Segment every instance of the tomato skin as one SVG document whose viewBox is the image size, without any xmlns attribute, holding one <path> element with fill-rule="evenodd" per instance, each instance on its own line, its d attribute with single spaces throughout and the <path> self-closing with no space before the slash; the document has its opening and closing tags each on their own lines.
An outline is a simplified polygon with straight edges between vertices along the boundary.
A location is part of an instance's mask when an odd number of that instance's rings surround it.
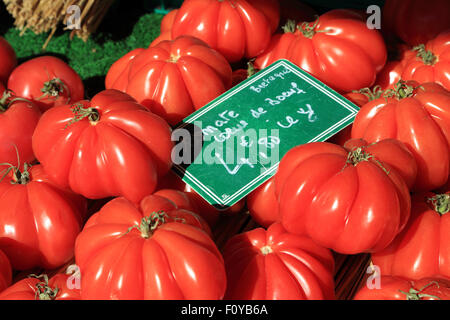
<svg viewBox="0 0 450 320">
<path fill-rule="evenodd" d="M 404 143 L 415 156 L 418 167 L 418 173 L 413 191 L 427 191 L 435 189 L 445 184 L 449 176 L 450 114 L 450 93 L 441 86 L 435 83 L 425 83 L 420 85 L 411 83 L 412 87 L 416 89 L 411 96 L 400 100 L 396 98 L 384 98 L 376 99 L 363 106 L 357 115 L 352 127 L 352 138 L 362 138 L 370 143 L 379 141 L 388 138 L 394 138 Z"/>
<path fill-rule="evenodd" d="M 173 220 L 169 217 L 186 217 L 193 214 L 185 210 L 179 210 L 170 200 L 152 195 L 143 199 L 140 205 L 136 205 L 122 198 L 118 198 L 111 201 L 89 219 L 76 241 L 75 251 L 76 263 L 81 269 L 81 296 L 83 300 L 100 299 L 150 300 L 169 299 L 222 299 L 226 289 L 226 276 L 222 257 L 215 244 L 207 233 L 195 225 L 190 224 L 193 220 L 185 218 L 185 223 Z M 145 239 L 137 229 L 128 229 L 134 226 L 139 226 L 143 218 L 163 210 L 167 215 L 166 223 L 160 224 Z"/>
<path fill-rule="evenodd" d="M 59 188 L 50 181 L 40 164 L 29 168 L 30 180 L 27 184 L 11 184 L 15 178 L 9 175 L 0 183 L 0 225 L 5 226 L 0 229 L 0 247 L 8 256 L 12 266 L 16 270 L 27 270 L 36 267 L 52 269 L 59 267 L 70 260 L 73 256 L 75 239 L 81 229 L 82 221 L 86 212 L 86 203 L 85 199 L 66 190 Z"/>
<path fill-rule="evenodd" d="M 435 82 L 441 85 L 448 90 L 450 90 L 450 30 L 440 34 L 435 38 L 426 43 L 424 48 L 424 52 L 430 52 L 434 57 L 435 61 L 433 63 L 431 59 L 422 58 L 420 51 L 416 50 L 411 50 L 403 63 L 404 67 L 401 77 L 404 80 L 413 80 L 420 83 Z"/>
<path fill-rule="evenodd" d="M 33 149 L 37 158 L 51 177 L 56 183 L 90 199 L 99 199 L 123 195 L 132 201 L 139 202 L 142 198 L 155 190 L 158 179 L 168 172 L 171 166 L 171 151 L 173 146 L 170 127 L 163 119 L 150 112 L 127 94 L 114 90 L 106 90 L 94 96 L 91 101 L 82 101 L 77 104 L 85 109 L 91 107 L 98 111 L 99 121 L 90 121 L 87 117 L 75 123 L 70 123 L 74 117 L 73 105 L 54 107 L 43 115 L 33 136 Z M 97 182 L 92 184 L 93 179 Z"/>
<path fill-rule="evenodd" d="M 420 292 L 419 300 L 450 300 L 450 281 L 442 279 L 427 278 L 416 280 L 410 280 L 405 278 L 382 275 L 380 279 L 381 288 L 377 289 L 370 289 L 366 286 L 363 287 L 358 291 L 353 300 L 407 300 L 408 296 L 404 292 L 408 293 L 411 289 Z"/>
<path fill-rule="evenodd" d="M 306 234 L 319 244 L 342 254 L 351 254 L 380 251 L 389 245 L 395 237 L 404 227 L 409 217 L 410 205 L 410 197 L 408 188 L 402 177 L 388 162 L 384 162 L 382 153 L 378 150 L 373 150 L 373 146 L 367 146 L 362 149 L 367 160 L 354 164 L 348 161 L 350 153 L 342 147 L 328 143 L 321 142 L 307 144 L 291 149 L 281 160 L 275 180 L 282 225 L 290 232 L 296 234 Z"/>
<path fill-rule="evenodd" d="M 32 102 L 23 101 L 23 99 L 15 100 L 17 98 L 13 96 L 5 101 L 5 105 L 0 105 L 0 163 L 9 163 L 17 166 L 18 156 L 20 162 L 32 162 L 35 158 L 32 148 L 32 136 L 41 115 L 40 109 Z M 0 82 L 0 99 L 5 94 L 3 85 Z"/>
<path fill-rule="evenodd" d="M 433 193 L 423 193 L 414 195 L 412 199 L 412 209 L 410 221 L 401 234 L 384 250 L 372 255 L 372 262 L 379 267 L 383 275 L 387 275 L 400 276 L 416 280 L 423 278 L 445 278 L 450 279 L 450 215 L 446 213 L 440 214 L 438 213 L 428 199 L 437 195 Z"/>
<path fill-rule="evenodd" d="M 0 251 L 0 293 L 10 286 L 12 282 L 12 268 L 8 258 L 5 253 L 1 250 Z"/>
<path fill-rule="evenodd" d="M 6 84 L 11 73 L 17 65 L 17 58 L 16 54 L 14 50 L 7 40 L 0 36 L 0 83 Z"/>
<path fill-rule="evenodd" d="M 152 47 L 158 44 L 162 41 L 167 40 L 172 40 L 172 28 L 178 9 L 173 9 L 175 10 L 172 10 L 164 16 L 161 22 L 160 29 L 160 35 L 155 39 L 154 39 L 150 45 L 150 47 Z"/>
<path fill-rule="evenodd" d="M 225 299 L 231 300 L 335 300 L 333 275 L 334 269 L 334 259 L 330 251 L 316 244 L 309 238 L 288 233 L 279 223 L 275 223 L 267 229 L 259 228 L 235 236 L 228 241 L 224 249 L 224 258 L 227 271 L 228 286 Z"/>
<path fill-rule="evenodd" d="M 383 8 L 382 16 L 383 20 L 383 29 L 386 35 L 395 35 L 407 44 L 415 46 L 428 41 L 436 37 L 441 32 L 450 29 L 450 21 L 449 17 L 450 7 L 450 3 L 446 0 L 431 0 L 427 1 L 415 0 L 387 0 Z"/>
<path fill-rule="evenodd" d="M 274 223 L 280 221 L 278 204 L 278 200 L 275 193 L 275 183 L 274 178 L 272 178 L 266 182 L 251 193 L 247 197 L 247 205 L 251 216 L 254 221 L 258 223 L 261 227 L 267 228 Z"/>
<path fill-rule="evenodd" d="M 32 101 L 39 106 L 43 113 L 50 108 L 76 102 L 80 100 L 84 99 L 84 86 L 80 77 L 72 68 L 59 58 L 48 56 L 41 56 L 43 57 L 34 58 L 27 61 L 18 66 L 11 74 L 8 81 L 8 89 L 12 90 L 16 95 Z M 58 93 L 56 97 L 46 95 L 41 91 L 44 87 L 45 83 L 54 79 L 60 79 L 63 84 L 60 88 L 62 91 Z"/>
<path fill-rule="evenodd" d="M 171 41 L 164 41 L 153 47 L 146 49 L 137 49 L 129 53 L 115 63 L 108 72 L 105 83 L 107 89 L 116 89 L 126 92 L 151 111 L 167 120 L 169 124 L 174 125 L 230 88 L 232 72 L 231 67 L 224 57 L 200 40 L 189 36 L 183 36 Z"/>
<path fill-rule="evenodd" d="M 0 294 L 0 300 L 39 300 L 35 293 L 39 293 L 39 289 L 36 286 L 37 284 L 42 282 L 44 280 L 31 277 L 20 280 L 7 289 Z M 69 289 L 68 284 L 69 279 L 70 275 L 62 274 L 57 274 L 48 280 L 48 287 L 52 289 L 59 288 L 55 298 L 51 300 L 80 300 L 80 290 L 76 288 Z"/>
<path fill-rule="evenodd" d="M 375 82 L 377 73 L 384 67 L 387 59 L 387 51 L 382 36 L 375 30 L 368 29 L 365 22 L 358 13 L 348 10 L 332 10 L 318 17 L 318 24 L 308 23 L 309 28 L 299 23 L 295 29 L 293 27 L 284 34 L 278 34 L 273 37 L 269 46 L 265 52 L 257 57 L 254 65 L 261 70 L 279 59 L 287 59 L 334 89 L 342 93 L 346 93 L 366 87 L 370 87 Z M 312 29 L 307 32 L 307 28 Z"/>
<path fill-rule="evenodd" d="M 280 17 L 279 4 L 277 0 L 238 0 L 232 1 L 202 0 L 185 0 L 175 18 L 172 30 L 172 38 L 174 39 L 182 35 L 189 35 L 200 39 L 207 43 L 210 47 L 218 51 L 230 62 L 237 62 L 244 58 L 252 58 L 263 52 L 269 43 L 272 34 L 278 26 Z"/>
</svg>

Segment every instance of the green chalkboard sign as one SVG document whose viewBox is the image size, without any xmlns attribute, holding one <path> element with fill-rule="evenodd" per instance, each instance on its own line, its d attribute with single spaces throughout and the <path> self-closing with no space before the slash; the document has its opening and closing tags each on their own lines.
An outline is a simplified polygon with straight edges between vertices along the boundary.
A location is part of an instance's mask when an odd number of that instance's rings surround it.
<svg viewBox="0 0 450 320">
<path fill-rule="evenodd" d="M 298 145 L 319 141 L 325 141 L 352 123 L 358 111 L 355 105 L 295 65 L 286 60 L 279 60 L 214 100 L 184 120 L 173 132 L 173 139 L 177 142 L 172 154 L 175 165 L 173 170 L 209 203 L 219 208 L 226 208 L 235 204 L 274 175 L 282 158 L 289 150 Z"/>
</svg>

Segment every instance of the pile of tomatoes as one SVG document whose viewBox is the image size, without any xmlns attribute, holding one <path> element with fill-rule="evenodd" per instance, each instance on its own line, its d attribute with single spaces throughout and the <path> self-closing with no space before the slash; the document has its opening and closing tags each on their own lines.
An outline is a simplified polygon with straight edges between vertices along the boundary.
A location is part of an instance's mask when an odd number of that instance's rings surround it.
<svg viewBox="0 0 450 320">
<path fill-rule="evenodd" d="M 295 0 L 185 0 L 180 8 L 169 13 L 162 21 L 160 36 L 146 48 L 134 49 L 112 65 L 105 78 L 105 90 L 86 100 L 84 86 L 76 72 L 62 60 L 47 55 L 18 64 L 13 48 L 0 37 L 0 299 L 169 299 L 173 300 L 220 299 L 335 299 L 334 253 L 349 255 L 369 253 L 381 287 L 363 286 L 354 299 L 450 299 L 450 72 L 450 2 L 444 1 L 387 0 L 383 12 L 383 30 L 369 29 L 367 13 L 355 10 L 332 10 L 319 16 L 313 9 Z M 172 127 L 230 88 L 279 59 L 291 61 L 361 107 L 353 125 L 328 142 L 311 143 L 293 148 L 283 157 L 276 175 L 241 202 L 224 212 L 217 211 L 172 173 Z M 246 210 L 261 227 L 233 236 L 223 248 L 218 247 L 212 235 L 220 214 L 232 214 Z M 52 270 L 52 274 L 30 274 L 29 270 Z"/>
</svg>

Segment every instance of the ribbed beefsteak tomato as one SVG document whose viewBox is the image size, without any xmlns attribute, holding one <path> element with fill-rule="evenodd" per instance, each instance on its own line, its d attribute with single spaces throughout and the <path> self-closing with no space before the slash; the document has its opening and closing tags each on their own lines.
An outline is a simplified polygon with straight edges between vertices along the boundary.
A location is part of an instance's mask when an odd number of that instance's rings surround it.
<svg viewBox="0 0 450 320">
<path fill-rule="evenodd" d="M 274 33 L 278 26 L 280 18 L 280 8 L 277 0 L 185 0 L 179 10 L 175 18 L 172 29 L 172 38 L 174 39 L 182 35 L 188 35 L 193 36 L 202 40 L 222 54 L 229 62 L 236 62 L 244 58 L 251 58 L 255 57 L 264 51 L 269 43 L 272 33 Z"/>
<path fill-rule="evenodd" d="M 383 29 L 388 36 L 395 35 L 405 42 L 411 45 L 418 45 L 426 42 L 436 37 L 441 32 L 450 29 L 450 21 L 449 17 L 450 7 L 450 2 L 447 0 L 386 0 L 382 13 L 383 21 Z"/>
<path fill-rule="evenodd" d="M 1 250 L 0 251 L 0 293 L 10 286 L 12 282 L 12 268 L 8 258 L 5 253 Z"/>
<path fill-rule="evenodd" d="M 275 193 L 275 185 L 274 178 L 272 178 L 266 182 L 251 193 L 247 197 L 247 204 L 249 212 L 253 220 L 258 223 L 261 227 L 267 228 L 274 223 L 280 221 L 278 204 L 278 200 Z"/>
<path fill-rule="evenodd" d="M 167 120 L 170 124 L 174 125 L 224 92 L 231 87 L 232 69 L 223 56 L 200 40 L 189 36 L 184 36 L 171 41 L 164 41 L 147 49 L 135 49 L 114 63 L 108 72 L 105 84 L 107 89 L 116 89 L 127 93 L 155 113 Z"/>
<path fill-rule="evenodd" d="M 328 300 L 335 299 L 333 274 L 334 270 L 334 260 L 331 251 L 320 246 L 307 237 L 288 233 L 279 223 L 275 223 L 266 230 L 259 228 L 235 236 L 228 241 L 224 249 L 224 258 L 227 272 L 228 286 L 226 299 L 235 300 Z"/>
<path fill-rule="evenodd" d="M 59 267 L 73 258 L 75 240 L 81 229 L 86 210 L 86 203 L 85 199 L 66 190 L 59 188 L 50 181 L 48 176 L 43 170 L 42 165 L 37 165 L 30 168 L 25 164 L 23 170 L 11 167 L 0 167 L 7 170 L 6 175 L 0 183 L 0 249 L 6 253 L 14 269 L 19 270 L 26 270 L 36 267 L 51 269 Z"/>
<path fill-rule="evenodd" d="M 372 255 L 372 262 L 379 267 L 382 275 L 389 275 L 405 277 L 409 279 L 433 278 L 444 277 L 450 279 L 450 193 L 444 194 L 425 193 L 414 195 L 412 199 L 412 207 L 410 220 L 405 228 L 389 247 L 382 251 Z"/>
<path fill-rule="evenodd" d="M 57 274 L 49 279 L 47 274 L 37 276 L 33 275 L 19 281 L 1 293 L 0 294 L 0 300 L 80 300 L 80 289 L 75 287 L 70 289 L 68 285 L 70 275 L 62 274 Z"/>
<path fill-rule="evenodd" d="M 7 40 L 0 36 L 0 83 L 6 84 L 9 76 L 13 70 L 17 65 L 17 59 L 16 54 L 14 50 Z"/>
<path fill-rule="evenodd" d="M 415 191 L 427 191 L 435 189 L 445 184 L 449 177 L 450 151 L 450 91 L 435 83 L 426 83 L 422 84 L 399 82 L 394 90 L 389 92 L 382 97 L 374 100 L 363 106 L 357 115 L 352 128 L 352 138 L 362 138 L 370 143 L 376 142 L 388 138 L 392 138 L 400 140 L 408 147 L 415 157 L 418 168 L 417 179 L 414 187 Z"/>
<path fill-rule="evenodd" d="M 417 280 L 411 280 L 400 277 L 385 276 L 381 276 L 380 281 L 381 288 L 370 288 L 366 286 L 362 287 L 357 293 L 354 298 L 354 300 L 450 300 L 450 281 L 439 279 L 428 278 Z"/>
<path fill-rule="evenodd" d="M 365 22 L 356 12 L 348 10 L 332 10 L 322 15 L 313 23 L 304 22 L 297 25 L 291 21 L 284 29 L 285 33 L 276 35 L 272 38 L 271 43 L 264 53 L 258 56 L 254 65 L 261 70 L 279 59 L 287 59 L 339 92 L 345 93 L 371 86 L 375 82 L 377 73 L 384 67 L 387 59 L 387 49 L 381 34 L 376 30 L 368 29 Z"/>
<path fill-rule="evenodd" d="M 150 195 L 143 199 L 138 206 L 121 197 L 111 201 L 89 219 L 76 241 L 75 250 L 76 263 L 81 269 L 81 299 L 124 299 L 129 300 L 190 299 L 222 299 L 226 289 L 226 277 L 223 259 L 212 239 L 202 228 L 205 224 L 199 224 L 199 217 L 188 211 L 177 209 L 173 202 L 160 196 Z"/>
<path fill-rule="evenodd" d="M 291 149 L 281 160 L 275 179 L 282 225 L 291 233 L 308 235 L 320 245 L 332 249 L 338 253 L 349 254 L 380 251 L 388 246 L 405 225 L 410 215 L 410 197 L 408 187 L 402 175 L 393 168 L 414 166 L 414 158 L 410 156 L 408 161 L 395 157 L 391 157 L 391 153 L 394 149 L 399 154 L 409 151 L 405 148 L 400 148 L 396 140 L 386 140 L 377 145 L 368 145 L 363 141 L 346 144 L 348 149 L 325 142 L 311 143 Z"/>
<path fill-rule="evenodd" d="M 24 162 L 32 162 L 35 158 L 32 147 L 32 136 L 41 115 L 41 111 L 35 104 L 24 99 L 15 97 L 8 91 L 4 91 L 4 88 L 0 83 L 0 163 L 8 163 L 18 166 L 17 161 Z"/>
<path fill-rule="evenodd" d="M 158 180 L 170 170 L 172 145 L 170 127 L 162 118 L 150 112 L 127 94 L 114 90 L 105 90 L 93 97 L 91 101 L 83 101 L 70 105 L 55 107 L 44 113 L 36 128 L 33 138 L 33 149 L 37 158 L 54 181 L 64 187 L 70 187 L 73 191 L 90 199 L 98 199 L 116 196 L 124 196 L 132 201 L 139 202 L 142 198 L 155 190 Z"/>
<path fill-rule="evenodd" d="M 60 59 L 52 56 L 43 56 L 28 60 L 14 69 L 9 78 L 7 86 L 16 95 L 32 101 L 38 105 L 42 112 L 43 112 L 54 106 L 58 106 L 72 103 L 84 99 L 84 86 L 80 77 L 70 66 Z"/>
<path fill-rule="evenodd" d="M 408 56 L 403 63 L 404 67 L 401 77 L 404 80 L 414 80 L 420 83 L 435 82 L 441 85 L 448 90 L 450 90 L 450 30 L 440 34 L 435 38 L 424 44 L 419 45 L 413 48 L 408 54 Z M 450 20 L 450 12 L 448 17 Z"/>
</svg>

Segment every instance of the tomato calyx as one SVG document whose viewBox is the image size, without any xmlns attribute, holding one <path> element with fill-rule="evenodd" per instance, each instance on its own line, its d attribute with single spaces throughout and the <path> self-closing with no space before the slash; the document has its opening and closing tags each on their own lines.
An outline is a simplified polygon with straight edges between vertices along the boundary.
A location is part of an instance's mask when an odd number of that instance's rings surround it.
<svg viewBox="0 0 450 320">
<path fill-rule="evenodd" d="M 123 235 L 125 235 L 132 231 L 133 229 L 137 229 L 141 234 L 142 238 L 149 239 L 158 228 L 159 227 L 167 222 L 169 217 L 163 210 L 158 212 L 153 212 L 148 216 L 142 218 L 139 225 L 135 225 L 129 228 Z"/>
<path fill-rule="evenodd" d="M 297 25 L 295 21 L 296 20 L 289 19 L 284 26 L 281 27 L 284 33 L 294 33 L 296 31 L 296 27 Z"/>
<path fill-rule="evenodd" d="M 447 214 L 450 210 L 450 194 L 439 194 L 427 199 L 430 204 L 432 205 L 434 210 L 442 216 L 442 215 Z"/>
<path fill-rule="evenodd" d="M 367 88 L 363 88 L 359 90 L 357 90 L 351 91 L 354 93 L 358 93 L 362 94 L 368 98 L 369 102 L 380 98 L 382 97 L 384 92 L 381 87 L 382 86 L 376 85 L 378 86 L 373 87 L 373 89 Z"/>
<path fill-rule="evenodd" d="M 407 292 L 400 290 L 398 291 L 406 295 L 406 300 L 420 300 L 425 297 L 433 298 L 438 300 L 442 300 L 439 297 L 432 295 L 420 293 L 425 289 L 430 286 L 434 284 L 439 288 L 439 284 L 435 281 L 432 281 L 419 290 L 412 288 Z"/>
<path fill-rule="evenodd" d="M 261 253 L 265 256 L 273 252 L 273 249 L 268 245 L 265 246 L 260 249 Z"/>
<path fill-rule="evenodd" d="M 417 51 L 417 57 L 421 59 L 425 65 L 435 65 L 437 61 L 437 56 L 434 55 L 432 51 L 426 50 L 426 48 L 424 44 L 421 44 L 413 48 L 413 51 Z"/>
<path fill-rule="evenodd" d="M 10 104 L 10 102 L 9 101 L 12 96 L 12 92 L 9 90 L 5 90 L 1 98 L 0 99 L 0 113 L 4 112 L 9 108 Z"/>
<path fill-rule="evenodd" d="M 321 32 L 328 32 L 328 30 L 316 30 L 317 27 L 319 23 L 319 18 L 318 16 L 314 22 L 303 22 L 301 25 L 297 26 L 297 30 L 305 37 L 309 39 L 312 39 L 315 34 Z"/>
<path fill-rule="evenodd" d="M 60 79 L 59 78 L 55 78 L 46 82 L 45 81 L 42 89 L 41 87 L 41 92 L 44 94 L 36 100 L 40 100 L 46 97 L 57 98 L 63 94 L 66 90 L 69 91 L 69 89 L 65 83 Z M 70 99 L 70 97 L 68 101 L 69 103 Z"/>
<path fill-rule="evenodd" d="M 74 117 L 66 126 L 66 128 L 73 124 L 82 120 L 85 118 L 89 118 L 88 119 L 92 125 L 95 125 L 100 119 L 100 115 L 97 109 L 90 107 L 85 107 L 82 103 L 78 103 L 71 106 L 71 110 L 74 115 Z"/>
<path fill-rule="evenodd" d="M 400 100 L 407 98 L 413 97 L 415 95 L 417 87 L 410 85 L 405 81 L 404 80 L 400 80 L 394 85 L 394 89 L 390 89 L 385 91 L 384 97 L 387 98 L 392 98 L 394 97 Z"/>
<path fill-rule="evenodd" d="M 344 169 L 349 165 L 357 166 L 360 163 L 366 161 L 374 161 L 388 176 L 390 173 L 383 165 L 383 164 L 370 153 L 366 151 L 366 147 L 359 147 L 351 150 L 348 154 L 346 163 Z"/>
<path fill-rule="evenodd" d="M 13 171 L 13 178 L 10 182 L 11 184 L 16 185 L 24 185 L 28 184 L 31 180 L 31 176 L 28 170 L 32 167 L 26 163 L 25 163 L 23 167 L 23 171 L 22 171 L 17 167 L 11 164 L 7 163 L 0 163 L 0 166 L 7 166 L 7 168 L 0 172 L 2 175 L 0 179 L 1 183 L 5 177 L 12 171 Z"/>
<path fill-rule="evenodd" d="M 43 281 L 39 282 L 35 285 L 36 289 L 35 294 L 35 300 L 54 300 L 59 292 L 59 288 L 56 287 L 53 289 L 50 287 L 48 282 L 49 280 L 47 275 L 45 274 L 44 274 L 39 276 L 35 275 L 29 275 L 28 277 L 30 278 L 43 279 Z"/>
</svg>

